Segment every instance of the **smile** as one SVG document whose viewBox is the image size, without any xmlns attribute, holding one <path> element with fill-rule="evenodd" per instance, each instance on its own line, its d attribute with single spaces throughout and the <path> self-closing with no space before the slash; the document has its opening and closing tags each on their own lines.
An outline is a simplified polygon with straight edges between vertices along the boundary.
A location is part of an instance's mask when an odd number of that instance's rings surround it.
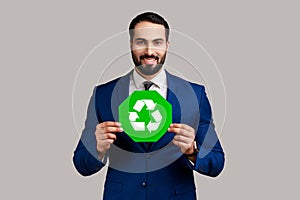
<svg viewBox="0 0 300 200">
<path fill-rule="evenodd" d="M 142 59 L 144 63 L 144 64 L 151 65 L 156 64 L 156 59 L 154 58 L 146 58 Z"/>
</svg>

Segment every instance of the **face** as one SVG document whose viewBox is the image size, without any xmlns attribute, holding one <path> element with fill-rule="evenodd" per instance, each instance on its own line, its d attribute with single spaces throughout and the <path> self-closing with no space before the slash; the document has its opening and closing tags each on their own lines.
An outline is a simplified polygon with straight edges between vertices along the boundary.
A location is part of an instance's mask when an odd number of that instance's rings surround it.
<svg viewBox="0 0 300 200">
<path fill-rule="evenodd" d="M 141 75 L 148 76 L 155 76 L 161 69 L 164 63 L 166 56 L 168 46 L 168 42 L 166 40 L 165 29 L 163 25 L 151 23 L 152 22 L 139 22 L 135 27 L 133 37 L 131 43 L 131 52 L 133 60 L 137 70 Z"/>
</svg>

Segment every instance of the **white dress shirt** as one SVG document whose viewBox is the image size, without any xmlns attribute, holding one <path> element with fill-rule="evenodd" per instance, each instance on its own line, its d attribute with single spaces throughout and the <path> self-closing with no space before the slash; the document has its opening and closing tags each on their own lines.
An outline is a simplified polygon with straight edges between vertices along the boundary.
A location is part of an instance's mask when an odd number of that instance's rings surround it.
<svg viewBox="0 0 300 200">
<path fill-rule="evenodd" d="M 166 73 L 164 67 L 163 67 L 161 71 L 151 80 L 150 81 L 154 83 L 149 89 L 149 90 L 153 90 L 157 91 L 160 95 L 166 99 L 167 93 L 167 86 Z M 136 69 L 135 68 L 130 78 L 129 91 L 129 95 L 130 95 L 136 90 L 145 90 L 143 82 L 147 81 L 147 80 L 137 73 Z"/>
</svg>

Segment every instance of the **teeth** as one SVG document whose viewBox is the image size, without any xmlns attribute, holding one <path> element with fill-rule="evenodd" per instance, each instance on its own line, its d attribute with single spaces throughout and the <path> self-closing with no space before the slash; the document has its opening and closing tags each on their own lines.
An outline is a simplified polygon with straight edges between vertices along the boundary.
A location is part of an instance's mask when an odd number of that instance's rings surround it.
<svg viewBox="0 0 300 200">
<path fill-rule="evenodd" d="M 154 64 L 156 61 L 156 59 L 152 58 L 145 58 L 144 61 L 146 64 Z"/>
</svg>

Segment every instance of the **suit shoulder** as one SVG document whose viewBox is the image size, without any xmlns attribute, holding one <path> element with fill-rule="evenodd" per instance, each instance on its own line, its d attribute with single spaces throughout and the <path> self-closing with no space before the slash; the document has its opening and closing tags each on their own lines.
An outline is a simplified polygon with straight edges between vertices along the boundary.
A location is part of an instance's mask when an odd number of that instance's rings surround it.
<svg viewBox="0 0 300 200">
<path fill-rule="evenodd" d="M 205 89 L 204 85 L 203 85 L 189 81 L 186 80 L 180 77 L 176 76 L 172 74 L 170 74 L 175 81 L 175 82 L 179 83 L 183 83 L 183 82 L 187 83 L 195 90 L 199 92 L 200 91 L 205 91 Z"/>
<path fill-rule="evenodd" d="M 193 89 L 199 91 L 205 91 L 205 86 L 203 85 L 192 82 L 189 82 Z"/>
<path fill-rule="evenodd" d="M 114 87 L 118 81 L 121 77 L 119 77 L 115 79 L 102 84 L 96 86 L 96 90 L 107 89 L 109 89 L 114 88 Z"/>
</svg>

